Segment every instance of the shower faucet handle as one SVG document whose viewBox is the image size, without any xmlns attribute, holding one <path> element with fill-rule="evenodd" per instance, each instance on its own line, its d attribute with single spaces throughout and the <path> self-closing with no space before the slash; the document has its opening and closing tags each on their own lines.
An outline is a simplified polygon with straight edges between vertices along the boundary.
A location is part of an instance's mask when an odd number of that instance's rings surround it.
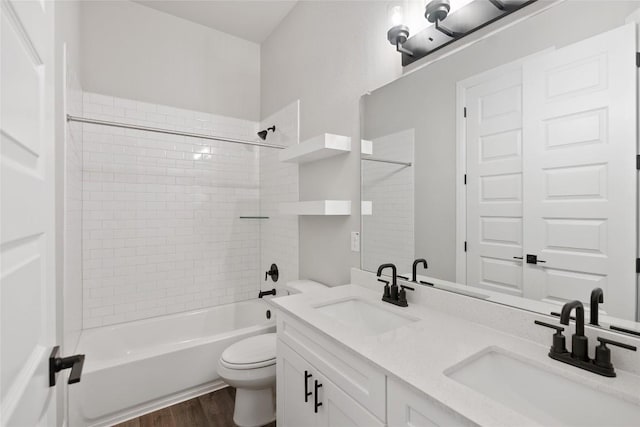
<svg viewBox="0 0 640 427">
<path fill-rule="evenodd" d="M 269 276 L 271 276 L 272 280 L 275 282 L 277 282 L 279 278 L 279 271 L 277 265 L 274 263 L 271 265 L 269 270 L 265 272 L 265 281 L 267 281 Z"/>
</svg>

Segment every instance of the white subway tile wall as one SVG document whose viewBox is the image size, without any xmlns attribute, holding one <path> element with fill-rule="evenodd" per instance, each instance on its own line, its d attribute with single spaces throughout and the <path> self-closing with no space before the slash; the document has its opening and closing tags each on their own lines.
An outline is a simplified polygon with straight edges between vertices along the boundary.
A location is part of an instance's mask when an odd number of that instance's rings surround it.
<svg viewBox="0 0 640 427">
<path fill-rule="evenodd" d="M 399 275 L 410 272 L 415 253 L 414 230 L 414 168 L 396 164 L 362 161 L 363 191 L 362 200 L 372 201 L 372 215 L 362 216 L 362 265 L 364 270 L 375 272 L 380 264 L 392 262 L 397 266 Z M 414 162 L 414 130 L 410 129 L 382 137 L 373 140 L 373 158 L 410 162 Z"/>
<path fill-rule="evenodd" d="M 273 262 L 279 267 L 279 280 L 275 284 L 270 278 L 262 284 L 262 289 L 266 290 L 283 286 L 289 281 L 298 279 L 299 271 L 299 247 L 298 216 L 280 214 L 278 205 L 283 202 L 299 201 L 298 164 L 279 162 L 278 157 L 278 150 L 260 148 L 260 193 L 261 213 L 270 219 L 261 221 L 261 266 L 264 271 L 268 270 Z M 267 142 L 287 146 L 299 144 L 299 101 L 295 101 L 269 117 L 261 121 L 261 129 L 276 125 L 276 131 L 267 135 Z"/>
<path fill-rule="evenodd" d="M 88 124 L 83 124 L 83 327 L 89 328 L 238 301 L 256 297 L 260 278 L 260 222 L 243 220 L 240 216 L 259 215 L 259 148 L 244 145 Z M 258 127 L 256 122 L 128 100 L 92 93 L 84 93 L 84 117 L 237 138 L 255 140 Z"/>
</svg>

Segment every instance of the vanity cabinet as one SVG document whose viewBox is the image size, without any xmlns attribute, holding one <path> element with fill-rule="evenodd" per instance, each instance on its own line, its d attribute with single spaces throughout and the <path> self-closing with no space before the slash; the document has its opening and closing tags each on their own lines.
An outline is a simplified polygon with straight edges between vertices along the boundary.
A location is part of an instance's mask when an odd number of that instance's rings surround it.
<svg viewBox="0 0 640 427">
<path fill-rule="evenodd" d="M 385 425 L 359 404 L 307 361 L 279 339 L 277 349 L 277 359 L 278 381 L 277 385 L 278 407 L 278 425 L 293 427 L 380 427 Z"/>
<path fill-rule="evenodd" d="M 284 313 L 277 312 L 277 418 L 279 427 L 382 427 L 386 425 L 396 427 L 470 426 L 474 424 L 401 381 L 388 377 L 377 367 L 370 364 L 367 360 Z"/>
<path fill-rule="evenodd" d="M 463 417 L 449 410 L 445 407 L 429 398 L 423 394 L 400 382 L 389 378 L 388 381 L 388 397 L 387 401 L 388 425 L 391 427 L 426 427 L 441 426 L 454 427 L 473 426 L 475 424 Z"/>
<path fill-rule="evenodd" d="M 277 352 L 277 417 L 279 426 L 301 427 L 312 426 L 358 426 L 369 427 L 384 426 L 386 419 L 386 375 L 364 360 L 308 327 L 284 314 L 279 312 L 277 318 L 278 331 Z M 319 405 L 316 412 L 316 398 Z M 318 385 L 316 392 L 316 380 Z"/>
</svg>

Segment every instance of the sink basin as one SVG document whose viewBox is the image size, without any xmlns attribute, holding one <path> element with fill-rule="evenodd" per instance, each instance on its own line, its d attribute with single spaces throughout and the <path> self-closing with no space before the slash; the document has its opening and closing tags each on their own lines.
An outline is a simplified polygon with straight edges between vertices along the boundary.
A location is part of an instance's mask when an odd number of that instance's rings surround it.
<svg viewBox="0 0 640 427">
<path fill-rule="evenodd" d="M 335 319 L 351 329 L 363 334 L 370 335 L 377 335 L 418 320 L 420 320 L 415 318 L 398 314 L 377 306 L 372 303 L 356 298 L 343 300 L 315 307 L 318 312 Z"/>
<path fill-rule="evenodd" d="M 569 379 L 528 362 L 499 348 L 491 347 L 446 370 L 445 375 L 544 425 L 591 426 L 627 426 L 637 425 L 640 418 L 640 406 L 619 398 L 613 395 Z M 565 369 L 576 369 L 567 365 Z"/>
</svg>

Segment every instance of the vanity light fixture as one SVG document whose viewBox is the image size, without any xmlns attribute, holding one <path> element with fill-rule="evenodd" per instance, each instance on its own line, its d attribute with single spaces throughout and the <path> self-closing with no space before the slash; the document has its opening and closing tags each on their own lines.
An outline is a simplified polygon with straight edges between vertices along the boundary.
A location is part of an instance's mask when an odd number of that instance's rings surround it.
<svg viewBox="0 0 640 427">
<path fill-rule="evenodd" d="M 402 5 L 394 4 L 388 8 L 391 26 L 387 33 L 388 40 L 402 56 L 402 65 L 406 66 L 441 48 L 522 8 L 537 0 L 427 0 L 425 5 L 424 16 L 431 25 L 411 37 Z M 442 24 L 446 20 L 446 25 Z"/>
</svg>

